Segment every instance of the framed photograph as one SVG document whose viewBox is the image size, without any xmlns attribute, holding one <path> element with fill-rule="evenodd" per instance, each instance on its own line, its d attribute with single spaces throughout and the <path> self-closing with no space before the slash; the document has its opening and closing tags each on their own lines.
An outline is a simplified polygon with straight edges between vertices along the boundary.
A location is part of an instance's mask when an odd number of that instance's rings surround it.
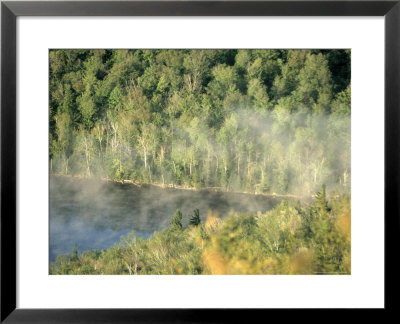
<svg viewBox="0 0 400 324">
<path fill-rule="evenodd" d="M 399 148 L 399 2 L 395 1 L 129 1 L 123 2 L 2 1 L 1 9 L 1 321 L 9 322 L 234 322 L 241 315 L 249 316 L 275 309 L 394 309 L 394 300 L 390 297 L 398 283 L 392 263 L 399 236 L 398 180 Z"/>
</svg>

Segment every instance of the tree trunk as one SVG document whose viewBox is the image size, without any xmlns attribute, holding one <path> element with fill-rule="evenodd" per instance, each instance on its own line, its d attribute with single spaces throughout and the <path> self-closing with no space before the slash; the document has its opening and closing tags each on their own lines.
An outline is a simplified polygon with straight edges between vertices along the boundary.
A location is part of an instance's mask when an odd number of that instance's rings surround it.
<svg viewBox="0 0 400 324">
<path fill-rule="evenodd" d="M 145 147 L 143 148 L 144 154 L 144 158 L 145 170 L 147 167 L 147 151 Z"/>
<path fill-rule="evenodd" d="M 224 166 L 225 176 L 227 173 L 227 162 L 225 158 L 223 160 Z"/>
<path fill-rule="evenodd" d="M 102 146 L 102 139 L 99 138 L 99 159 L 101 160 Z"/>
<path fill-rule="evenodd" d="M 65 157 L 65 173 L 67 176 L 68 172 L 68 159 L 69 158 Z"/>
<path fill-rule="evenodd" d="M 175 161 L 173 161 L 172 160 L 175 174 L 175 176 L 177 172 L 176 169 Z"/>
<path fill-rule="evenodd" d="M 90 178 L 91 173 L 90 168 L 90 155 L 88 147 L 87 139 L 88 138 L 84 137 L 85 151 L 86 162 L 87 170 L 87 174 Z"/>
</svg>

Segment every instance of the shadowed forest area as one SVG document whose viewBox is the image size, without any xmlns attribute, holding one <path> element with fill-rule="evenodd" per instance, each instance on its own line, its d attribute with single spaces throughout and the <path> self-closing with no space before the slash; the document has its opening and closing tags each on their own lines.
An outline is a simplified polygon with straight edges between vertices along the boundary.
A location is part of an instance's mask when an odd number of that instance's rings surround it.
<svg viewBox="0 0 400 324">
<path fill-rule="evenodd" d="M 351 50 L 189 50 L 49 50 L 50 124 L 49 174 L 120 181 L 139 185 L 148 184 L 171 187 L 299 197 L 302 201 L 285 200 L 271 210 L 261 210 L 257 213 L 232 212 L 222 220 L 213 210 L 200 210 L 193 201 L 193 215 L 182 215 L 180 210 L 164 216 L 171 221 L 169 226 L 147 238 L 136 237 L 135 232 L 121 238 L 121 242 L 106 250 L 80 251 L 76 246 L 71 254 L 60 255 L 50 266 L 50 274 L 284 274 L 350 273 L 351 113 Z M 190 219 L 188 226 L 182 226 L 182 217 Z"/>
</svg>

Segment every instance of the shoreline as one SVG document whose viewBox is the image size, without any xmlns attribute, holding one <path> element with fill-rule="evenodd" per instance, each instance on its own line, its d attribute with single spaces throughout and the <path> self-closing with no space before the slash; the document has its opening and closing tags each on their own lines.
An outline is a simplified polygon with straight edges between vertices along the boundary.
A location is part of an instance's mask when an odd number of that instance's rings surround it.
<svg viewBox="0 0 400 324">
<path fill-rule="evenodd" d="M 135 182 L 131 180 L 116 180 L 107 178 L 103 178 L 82 176 L 73 175 L 55 174 L 49 174 L 50 177 L 60 177 L 75 179 L 97 180 L 100 181 L 113 183 L 118 184 L 129 185 L 137 187 L 155 187 L 163 189 L 170 189 L 183 190 L 196 191 L 219 192 L 237 194 L 243 194 L 248 195 L 261 196 L 273 198 L 290 199 L 300 199 L 298 200 L 312 199 L 312 196 L 302 196 L 291 194 L 262 193 L 241 191 L 236 191 L 226 190 L 221 187 L 206 187 L 198 189 L 191 187 L 182 186 L 173 184 L 151 183 L 145 183 Z"/>
</svg>

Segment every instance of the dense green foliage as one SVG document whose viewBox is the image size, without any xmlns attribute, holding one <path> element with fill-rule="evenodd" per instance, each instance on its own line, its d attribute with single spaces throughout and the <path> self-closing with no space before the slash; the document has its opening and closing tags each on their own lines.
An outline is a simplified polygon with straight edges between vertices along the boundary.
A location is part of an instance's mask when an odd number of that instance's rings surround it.
<svg viewBox="0 0 400 324">
<path fill-rule="evenodd" d="M 350 118 L 351 112 L 350 51 L 346 50 L 50 50 L 50 172 L 59 174 L 196 188 L 219 188 L 223 190 L 262 193 L 294 194 L 309 197 L 318 190 L 312 203 L 308 206 L 285 200 L 272 210 L 256 214 L 239 214 L 234 212 L 222 220 L 210 211 L 205 223 L 200 220 L 200 210 L 195 209 L 192 215 L 183 215 L 179 209 L 172 215 L 169 227 L 146 239 L 137 237 L 133 232 L 108 250 L 85 251 L 79 255 L 76 245 L 71 254 L 58 256 L 49 268 L 52 274 L 287 274 L 350 273 Z M 332 193 L 328 203 L 327 192 Z"/>
<path fill-rule="evenodd" d="M 170 227 L 158 232 L 148 239 L 136 237 L 134 232 L 121 238 L 121 242 L 106 250 L 85 251 L 78 257 L 75 247 L 72 254 L 58 256 L 55 262 L 50 265 L 50 274 L 334 274 L 349 274 L 351 270 L 350 247 L 350 196 L 346 194 L 335 194 L 328 203 L 324 187 L 317 195 L 313 203 L 308 206 L 303 206 L 298 202 L 284 200 L 275 208 L 263 214 L 233 214 L 222 220 L 210 212 L 205 223 L 201 223 L 183 228 L 181 224 L 182 213 L 178 210 L 172 218 Z"/>
<path fill-rule="evenodd" d="M 50 50 L 50 167 L 52 173 L 106 178 L 136 182 L 169 184 L 198 188 L 205 187 L 220 187 L 226 190 L 258 192 L 312 194 L 325 182 L 329 189 L 350 190 L 350 51 L 346 50 Z"/>
</svg>

